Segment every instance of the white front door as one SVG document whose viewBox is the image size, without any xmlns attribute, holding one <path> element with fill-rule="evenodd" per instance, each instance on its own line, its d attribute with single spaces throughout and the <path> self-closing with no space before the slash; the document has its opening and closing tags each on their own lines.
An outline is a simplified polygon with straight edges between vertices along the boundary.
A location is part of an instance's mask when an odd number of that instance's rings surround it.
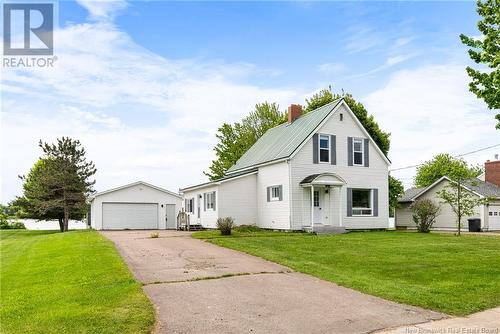
<svg viewBox="0 0 500 334">
<path fill-rule="evenodd" d="M 314 224 L 322 224 L 323 222 L 323 218 L 324 212 L 323 214 L 324 206 L 324 190 L 322 189 L 318 189 L 320 190 L 315 190 L 313 196 L 313 205 L 314 215 L 313 213 Z"/>
</svg>

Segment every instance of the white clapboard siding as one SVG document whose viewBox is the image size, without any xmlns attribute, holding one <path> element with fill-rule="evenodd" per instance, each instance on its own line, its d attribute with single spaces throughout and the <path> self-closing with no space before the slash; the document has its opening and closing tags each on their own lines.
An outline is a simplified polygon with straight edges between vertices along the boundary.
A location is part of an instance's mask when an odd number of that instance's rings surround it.
<svg viewBox="0 0 500 334">
<path fill-rule="evenodd" d="M 299 183 L 308 175 L 328 172 L 337 174 L 348 183 L 342 188 L 340 199 L 336 191 L 332 191 L 333 208 L 342 207 L 342 220 L 345 227 L 351 229 L 388 228 L 388 166 L 384 159 L 376 150 L 374 143 L 369 142 L 369 167 L 353 166 L 348 166 L 347 154 L 347 137 L 367 138 L 363 131 L 356 123 L 344 106 L 341 106 L 319 130 L 318 133 L 336 136 L 336 165 L 324 163 L 313 164 L 313 146 L 312 139 L 308 140 L 290 161 L 291 184 L 291 213 L 292 229 L 300 229 L 310 223 L 310 189 L 301 187 Z M 347 187 L 354 188 L 378 189 L 378 217 L 347 217 Z M 336 226 L 339 219 L 335 213 L 331 218 L 331 223 Z M 343 121 L 340 121 L 339 113 L 343 113 Z M 335 208 L 332 212 L 338 212 Z"/>
<path fill-rule="evenodd" d="M 219 217 L 232 217 L 236 225 L 257 225 L 257 174 L 251 174 L 235 178 L 222 183 L 219 186 Z"/>
<path fill-rule="evenodd" d="M 258 226 L 265 228 L 280 229 L 290 229 L 290 218 L 289 173 L 289 166 L 287 162 L 282 162 L 265 166 L 259 168 L 257 180 L 257 190 L 258 222 Z M 268 187 L 282 185 L 282 200 L 269 202 L 267 200 L 267 195 Z"/>
</svg>

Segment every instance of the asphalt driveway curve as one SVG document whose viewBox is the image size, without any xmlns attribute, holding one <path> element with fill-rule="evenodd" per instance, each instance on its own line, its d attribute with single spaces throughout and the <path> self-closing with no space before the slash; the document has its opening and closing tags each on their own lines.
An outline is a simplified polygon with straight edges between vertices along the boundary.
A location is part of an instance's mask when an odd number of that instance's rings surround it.
<svg viewBox="0 0 500 334">
<path fill-rule="evenodd" d="M 156 333 L 367 333 L 393 327 L 415 324 L 445 318 L 446 315 L 412 306 L 391 302 L 306 275 L 294 272 L 288 268 L 259 258 L 191 238 L 189 232 L 159 231 L 160 238 L 150 238 L 151 231 L 102 231 L 103 235 L 112 240 L 137 279 L 143 282 L 145 291 L 155 305 L 157 313 Z"/>
</svg>

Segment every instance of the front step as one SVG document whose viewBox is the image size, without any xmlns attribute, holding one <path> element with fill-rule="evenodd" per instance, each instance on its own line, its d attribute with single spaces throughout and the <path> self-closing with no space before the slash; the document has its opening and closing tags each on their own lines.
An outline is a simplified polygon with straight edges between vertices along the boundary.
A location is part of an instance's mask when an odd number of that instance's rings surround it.
<svg viewBox="0 0 500 334">
<path fill-rule="evenodd" d="M 201 231 L 206 229 L 200 224 L 192 224 L 190 225 L 189 226 L 189 230 L 187 226 L 182 226 L 177 229 L 181 230 L 197 231 Z"/>
<path fill-rule="evenodd" d="M 333 226 L 329 225 L 315 224 L 314 227 L 314 232 L 318 234 L 327 234 L 331 235 L 347 233 L 348 231 L 344 228 L 346 227 Z M 303 229 L 307 232 L 311 232 L 311 226 L 304 226 Z"/>
</svg>

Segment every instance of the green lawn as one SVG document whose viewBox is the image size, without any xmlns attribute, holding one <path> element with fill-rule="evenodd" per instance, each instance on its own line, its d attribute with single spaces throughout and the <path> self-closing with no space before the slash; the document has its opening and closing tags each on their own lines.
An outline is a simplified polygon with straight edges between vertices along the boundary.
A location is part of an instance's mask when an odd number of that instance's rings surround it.
<svg viewBox="0 0 500 334">
<path fill-rule="evenodd" d="M 134 280 L 112 243 L 94 231 L 72 231 L 65 233 L 48 231 L 2 230 L 0 234 L 0 251 L 1 305 L 0 316 L 2 333 L 149 333 L 154 325 L 154 309 L 142 290 L 140 283 Z"/>
<path fill-rule="evenodd" d="M 246 233 L 238 232 L 233 236 L 221 237 L 217 231 L 205 231 L 192 234 L 196 238 L 205 239 L 211 243 L 246 252 L 287 266 L 297 271 L 309 274 L 354 289 L 391 300 L 435 310 L 454 315 L 464 315 L 500 305 L 500 237 L 464 235 L 460 237 L 449 234 L 427 234 L 403 232 L 356 232 L 333 236 L 318 236 L 302 233 L 279 233 L 268 231 Z"/>
</svg>

